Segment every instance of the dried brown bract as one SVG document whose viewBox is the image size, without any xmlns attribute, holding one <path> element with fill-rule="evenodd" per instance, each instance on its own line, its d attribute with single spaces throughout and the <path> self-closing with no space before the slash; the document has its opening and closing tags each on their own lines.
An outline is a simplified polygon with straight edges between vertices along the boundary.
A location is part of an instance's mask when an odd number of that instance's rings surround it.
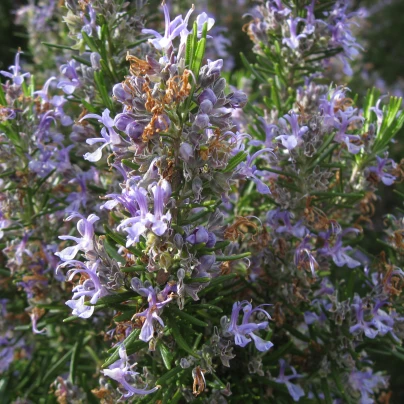
<svg viewBox="0 0 404 404">
<path fill-rule="evenodd" d="M 255 232 L 259 227 L 253 222 L 246 217 L 238 216 L 235 223 L 227 228 L 224 234 L 224 238 L 232 241 L 236 241 L 240 236 L 243 240 L 248 232 L 249 233 L 251 229 Z"/>
</svg>

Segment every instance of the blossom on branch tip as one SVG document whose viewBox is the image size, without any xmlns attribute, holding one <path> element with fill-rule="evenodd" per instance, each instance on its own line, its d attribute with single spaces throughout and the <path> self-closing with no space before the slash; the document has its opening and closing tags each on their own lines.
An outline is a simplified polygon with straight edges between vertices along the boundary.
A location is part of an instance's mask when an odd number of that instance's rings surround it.
<svg viewBox="0 0 404 404">
<path fill-rule="evenodd" d="M 132 370 L 136 363 L 130 367 L 124 344 L 119 347 L 119 353 L 120 359 L 106 369 L 103 370 L 103 374 L 108 377 L 114 380 L 122 385 L 126 392 L 122 394 L 121 400 L 126 399 L 135 395 L 147 395 L 152 393 L 156 391 L 159 387 L 157 386 L 150 390 L 142 389 L 134 387 L 131 383 L 135 382 L 135 378 L 139 373 Z"/>
<path fill-rule="evenodd" d="M 143 324 L 139 338 L 140 339 L 146 342 L 150 341 L 154 335 L 154 327 L 153 322 L 157 321 L 164 328 L 164 323 L 159 315 L 162 310 L 172 299 L 171 297 L 167 297 L 164 301 L 159 301 L 155 290 L 151 286 L 143 287 L 140 282 L 138 278 L 132 278 L 132 289 L 133 289 L 142 296 L 147 297 L 149 306 L 147 309 L 139 313 L 136 313 L 135 317 L 145 318 Z"/>
<path fill-rule="evenodd" d="M 63 80 L 60 80 L 57 86 L 58 88 L 62 89 L 65 94 L 70 95 L 74 93 L 75 89 L 79 87 L 81 84 L 80 80 L 76 70 L 76 64 L 75 60 L 72 60 L 67 63 L 61 66 L 60 69 L 61 74 L 67 79 Z"/>
<path fill-rule="evenodd" d="M 252 164 L 254 160 L 264 153 L 273 153 L 271 148 L 265 148 L 260 150 L 256 152 L 251 156 L 250 155 L 247 157 L 247 161 L 240 163 L 237 169 L 237 174 L 245 178 L 250 178 L 255 183 L 257 187 L 257 191 L 262 194 L 270 194 L 270 189 L 258 176 L 261 172 L 257 170 L 256 166 Z"/>
<path fill-rule="evenodd" d="M 396 163 L 392 159 L 386 158 L 382 158 L 376 155 L 377 166 L 372 166 L 367 168 L 366 170 L 368 174 L 368 179 L 374 179 L 377 181 L 382 181 L 385 186 L 391 186 L 396 181 L 396 177 L 393 175 L 385 172 L 384 170 L 389 167 L 393 169 L 396 168 Z"/>
<path fill-rule="evenodd" d="M 187 27 L 181 15 L 175 17 L 173 21 L 171 21 L 168 7 L 164 0 L 162 4 L 165 20 L 165 31 L 164 36 L 152 29 L 142 29 L 142 34 L 154 35 L 155 39 L 149 39 L 149 42 L 158 50 L 163 50 L 167 51 L 172 45 L 172 41 Z"/>
<path fill-rule="evenodd" d="M 73 259 L 79 251 L 86 253 L 94 250 L 93 249 L 94 229 L 93 224 L 100 219 L 99 217 L 93 214 L 90 214 L 87 219 L 78 213 L 73 213 L 65 219 L 68 221 L 75 217 L 81 217 L 77 224 L 77 228 L 82 237 L 81 238 L 72 236 L 59 236 L 60 239 L 65 240 L 72 240 L 76 242 L 76 246 L 68 247 L 63 250 L 54 254 L 58 256 L 64 261 L 68 261 Z"/>
<path fill-rule="evenodd" d="M 281 128 L 282 134 L 275 138 L 281 140 L 283 146 L 290 151 L 302 143 L 302 136 L 310 129 L 306 126 L 299 126 L 299 116 L 293 111 L 289 114 L 285 115 L 279 119 L 279 125 Z M 291 128 L 288 128 L 287 122 Z"/>
<path fill-rule="evenodd" d="M 297 18 L 293 19 L 291 18 L 287 20 L 287 23 L 289 27 L 290 37 L 288 38 L 283 38 L 282 42 L 292 49 L 295 50 L 299 47 L 301 39 L 306 38 L 306 34 L 302 33 L 303 34 L 297 34 L 297 26 L 301 18 Z"/>
<path fill-rule="evenodd" d="M 74 267 L 67 272 L 68 280 L 71 281 L 78 274 L 83 274 L 85 279 L 83 283 L 80 283 L 73 288 L 73 294 L 72 299 L 67 301 L 66 305 L 73 309 L 72 314 L 82 318 L 89 318 L 94 312 L 94 305 L 97 303 L 98 299 L 109 294 L 108 290 L 101 283 L 97 270 L 99 265 L 99 260 L 83 263 L 81 261 L 73 260 L 69 260 L 59 265 L 58 269 L 68 266 Z M 85 305 L 86 301 L 90 302 L 91 306 Z"/>
<path fill-rule="evenodd" d="M 101 160 L 102 154 L 102 149 L 110 144 L 115 145 L 121 143 L 121 139 L 119 134 L 115 131 L 114 126 L 114 120 L 110 117 L 110 113 L 109 109 L 105 109 L 101 116 L 96 114 L 88 114 L 81 118 L 80 122 L 86 119 L 92 118 L 93 119 L 97 119 L 99 123 L 103 124 L 104 126 L 101 131 L 102 138 L 91 138 L 86 140 L 86 143 L 92 145 L 96 143 L 102 143 L 104 144 L 95 151 L 91 153 L 85 153 L 84 158 L 89 161 L 94 162 Z"/>
<path fill-rule="evenodd" d="M 161 236 L 166 232 L 171 216 L 170 212 L 163 213 L 165 206 L 171 195 L 171 186 L 169 182 L 163 179 L 159 184 L 154 185 L 151 190 L 153 195 L 154 207 L 154 214 L 149 212 L 147 191 L 143 188 L 134 186 L 132 195 L 137 204 L 136 213 L 133 217 L 123 220 L 118 227 L 118 230 L 123 229 L 128 233 L 127 244 L 126 242 L 127 247 L 139 241 L 140 236 L 145 234 L 148 229 L 152 230 L 157 236 Z"/>
<path fill-rule="evenodd" d="M 299 401 L 301 397 L 305 396 L 304 390 L 299 385 L 291 383 L 290 380 L 303 377 L 303 375 L 298 374 L 295 369 L 295 368 L 287 364 L 285 359 L 279 360 L 280 367 L 279 376 L 274 381 L 281 384 L 285 384 L 290 394 L 294 401 Z M 285 375 L 286 367 L 289 367 L 292 372 L 292 375 Z"/>
<path fill-rule="evenodd" d="M 235 336 L 235 344 L 239 346 L 244 347 L 253 340 L 257 349 L 262 352 L 268 351 L 273 346 L 272 342 L 264 340 L 254 333 L 254 331 L 262 330 L 268 328 L 268 321 L 264 321 L 259 323 L 250 322 L 252 316 L 256 313 L 261 313 L 269 319 L 271 319 L 270 315 L 263 309 L 261 307 L 266 305 L 260 305 L 253 309 L 251 304 L 246 301 L 234 302 L 229 326 L 226 331 Z M 243 312 L 243 316 L 241 324 L 237 324 L 241 310 Z"/>
<path fill-rule="evenodd" d="M 20 59 L 20 54 L 23 53 L 19 50 L 16 54 L 15 59 L 15 64 L 9 67 L 9 70 L 13 72 L 11 73 L 1 70 L 0 73 L 4 76 L 13 80 L 13 84 L 17 86 L 17 87 L 21 86 L 24 81 L 24 77 L 28 78 L 30 77 L 30 73 L 25 73 L 21 74 Z"/>
</svg>

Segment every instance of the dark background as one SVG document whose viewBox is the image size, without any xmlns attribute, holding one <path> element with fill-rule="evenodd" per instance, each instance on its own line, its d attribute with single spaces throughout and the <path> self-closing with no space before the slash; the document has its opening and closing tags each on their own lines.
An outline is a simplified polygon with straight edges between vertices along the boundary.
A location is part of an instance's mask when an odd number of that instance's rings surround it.
<svg viewBox="0 0 404 404">
<path fill-rule="evenodd" d="M 0 63 L 0 70 L 6 70 L 10 65 L 14 64 L 15 51 L 20 47 L 23 49 L 27 47 L 27 35 L 25 30 L 23 27 L 15 25 L 14 21 L 15 19 L 15 10 L 26 4 L 26 1 L 18 0 L 0 0 L 0 56 L 1 54 Z"/>
</svg>

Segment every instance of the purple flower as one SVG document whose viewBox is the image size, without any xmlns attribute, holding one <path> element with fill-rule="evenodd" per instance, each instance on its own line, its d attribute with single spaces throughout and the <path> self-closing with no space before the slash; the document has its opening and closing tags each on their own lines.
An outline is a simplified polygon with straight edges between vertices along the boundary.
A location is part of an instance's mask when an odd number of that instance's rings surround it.
<svg viewBox="0 0 404 404">
<path fill-rule="evenodd" d="M 327 318 L 324 312 L 320 308 L 320 315 L 316 314 L 318 313 L 308 311 L 304 312 L 304 320 L 307 325 L 309 325 L 313 324 L 317 322 L 321 324 L 324 324 L 327 319 Z"/>
<path fill-rule="evenodd" d="M 102 143 L 104 144 L 92 153 L 85 153 L 84 158 L 89 161 L 94 162 L 101 160 L 102 154 L 102 149 L 111 144 L 116 145 L 121 143 L 121 139 L 119 135 L 114 128 L 114 120 L 110 117 L 110 113 L 109 109 L 105 109 L 101 116 L 96 114 L 88 114 L 83 117 L 80 122 L 86 119 L 92 118 L 97 119 L 99 123 L 103 124 L 104 126 L 101 131 L 102 138 L 91 138 L 86 140 L 87 144 L 92 145 L 96 143 Z"/>
<path fill-rule="evenodd" d="M 287 20 L 287 23 L 289 27 L 290 33 L 290 37 L 288 38 L 283 38 L 282 42 L 288 46 L 290 48 L 294 50 L 298 48 L 300 43 L 301 38 L 302 39 L 307 37 L 304 33 L 297 35 L 297 26 L 299 22 L 302 19 L 298 18 L 293 19 L 291 18 Z"/>
<path fill-rule="evenodd" d="M 305 22 L 305 27 L 303 31 L 304 34 L 312 34 L 315 30 L 316 24 L 328 25 L 326 23 L 326 22 L 320 19 L 316 19 L 314 13 L 314 8 L 316 1 L 317 0 L 312 0 L 310 4 L 306 7 L 305 7 L 307 11 L 307 14 L 305 19 L 301 20 Z"/>
<path fill-rule="evenodd" d="M 206 23 L 207 23 L 207 29 L 208 31 L 212 28 L 215 23 L 215 20 L 212 18 L 208 17 L 208 15 L 204 12 L 200 14 L 199 14 L 196 19 L 197 27 L 197 36 L 200 37 L 202 36 L 203 25 Z"/>
<path fill-rule="evenodd" d="M 46 141 L 46 139 L 49 139 L 50 135 L 49 131 L 52 123 L 56 123 L 55 115 L 53 110 L 49 110 L 44 114 L 40 116 L 40 120 L 37 128 L 35 132 L 35 136 L 37 141 L 42 142 Z"/>
<path fill-rule="evenodd" d="M 314 292 L 314 296 L 331 295 L 334 293 L 335 289 L 334 287 L 328 278 L 323 278 L 320 285 L 320 289 L 319 289 Z"/>
<path fill-rule="evenodd" d="M 68 261 L 73 260 L 76 255 L 79 251 L 83 251 L 85 253 L 93 251 L 94 245 L 93 247 L 94 231 L 93 224 L 100 218 L 94 214 L 90 214 L 87 219 L 78 213 L 73 213 L 64 220 L 68 221 L 75 217 L 81 217 L 77 224 L 77 228 L 82 237 L 64 236 L 59 236 L 60 239 L 65 240 L 74 240 L 77 244 L 76 246 L 68 247 L 60 252 L 54 254 L 58 256 L 64 261 Z"/>
<path fill-rule="evenodd" d="M 372 404 L 375 402 L 372 397 L 374 393 L 380 388 L 387 388 L 388 377 L 383 376 L 379 373 L 373 374 L 373 370 L 370 369 L 365 371 L 353 370 L 349 376 L 349 383 L 355 391 L 359 392 L 359 404 Z"/>
<path fill-rule="evenodd" d="M 196 127 L 199 129 L 204 129 L 209 126 L 210 122 L 209 121 L 209 117 L 208 115 L 203 113 L 198 113 L 200 114 L 197 114 L 193 123 L 195 127 Z"/>
<path fill-rule="evenodd" d="M 135 121 L 135 116 L 129 113 L 123 113 L 117 115 L 114 120 L 114 124 L 117 128 L 118 129 L 122 131 L 125 131 L 128 126 L 129 125 Z"/>
<path fill-rule="evenodd" d="M 81 12 L 84 24 L 82 28 L 82 32 L 83 30 L 88 36 L 92 36 L 93 32 L 97 32 L 96 17 L 96 13 L 94 9 L 91 4 L 87 4 L 88 10 L 88 15 L 90 16 L 90 20 L 88 20 L 85 14 Z M 80 33 L 78 37 L 82 36 Z"/>
<path fill-rule="evenodd" d="M 171 186 L 169 182 L 163 179 L 161 182 L 153 187 L 152 190 L 154 198 L 154 215 L 149 215 L 149 220 L 151 223 L 151 229 L 156 235 L 161 236 L 164 234 L 168 227 L 167 223 L 171 220 L 171 216 L 170 212 L 163 214 L 165 204 L 167 203 L 171 195 Z"/>
<path fill-rule="evenodd" d="M 206 75 L 208 76 L 216 74 L 220 74 L 221 70 L 223 66 L 223 60 L 221 59 L 214 61 L 207 59 L 207 70 Z"/>
<path fill-rule="evenodd" d="M 132 114 L 128 113 L 120 113 L 114 118 L 114 123 L 117 129 L 127 133 L 131 139 L 135 140 L 139 138 L 142 134 L 144 130 L 144 125 L 137 122 Z"/>
<path fill-rule="evenodd" d="M 187 13 L 183 22 L 184 26 L 180 33 L 180 44 L 178 49 L 177 60 L 179 60 L 183 57 L 184 49 L 185 51 L 188 36 L 190 33 L 187 28 L 189 19 L 194 10 L 194 6 L 193 4 L 191 8 Z"/>
<path fill-rule="evenodd" d="M 142 188 L 135 187 L 133 191 L 133 195 L 134 199 L 137 204 L 137 208 L 136 212 L 133 217 L 125 220 L 118 226 L 118 230 L 122 228 L 128 233 L 128 236 L 126 246 L 128 247 L 134 243 L 139 242 L 139 237 L 146 232 L 148 223 L 149 223 L 148 218 L 150 214 L 148 206 L 147 192 Z"/>
<path fill-rule="evenodd" d="M 49 102 L 50 100 L 48 94 L 49 88 L 52 81 L 56 80 L 56 77 L 52 76 L 46 81 L 42 89 L 37 91 L 33 92 L 33 95 L 36 95 L 43 99 L 44 101 Z"/>
<path fill-rule="evenodd" d="M 80 191 L 76 192 L 72 192 L 67 196 L 66 201 L 71 204 L 65 208 L 65 212 L 77 212 L 81 206 L 85 209 L 90 196 L 88 192 L 87 186 L 87 182 L 98 183 L 98 173 L 95 167 L 91 167 L 87 172 L 78 172 L 73 179 L 68 182 L 71 183 L 76 183 L 80 186 Z"/>
<path fill-rule="evenodd" d="M 379 129 L 379 131 L 381 127 L 383 122 L 384 116 L 383 110 L 380 108 L 380 104 L 383 99 L 388 96 L 385 95 L 378 99 L 378 100 L 375 106 L 370 108 L 370 110 L 374 112 L 376 114 L 377 120 L 377 124 Z"/>
<path fill-rule="evenodd" d="M 235 91 L 235 92 L 228 95 L 227 97 L 229 101 L 231 106 L 234 108 L 243 108 L 247 103 L 247 96 L 244 92 L 240 91 Z"/>
<path fill-rule="evenodd" d="M 260 173 L 257 169 L 256 166 L 252 164 L 255 159 L 262 154 L 267 152 L 272 153 L 272 149 L 268 148 L 260 150 L 256 152 L 251 156 L 247 156 L 247 161 L 239 164 L 237 171 L 238 174 L 245 178 L 250 178 L 255 183 L 257 187 L 257 191 L 262 194 L 269 194 L 270 190 L 268 186 L 260 179 L 256 175 Z"/>
<path fill-rule="evenodd" d="M 360 265 L 360 262 L 355 260 L 345 253 L 353 248 L 349 246 L 343 247 L 342 238 L 343 234 L 350 232 L 359 233 L 359 230 L 355 228 L 349 228 L 343 232 L 336 235 L 336 239 L 333 245 L 330 243 L 330 239 L 333 234 L 333 230 L 321 234 L 325 241 L 323 248 L 318 249 L 318 253 L 324 256 L 328 256 L 332 258 L 335 264 L 339 267 L 346 265 L 350 268 L 353 268 Z"/>
<path fill-rule="evenodd" d="M 55 108 L 54 113 L 55 117 L 59 119 L 61 124 L 64 126 L 69 126 L 73 124 L 73 121 L 70 116 L 66 115 L 63 109 L 63 105 L 67 102 L 67 99 L 63 96 L 55 96 L 57 95 L 53 96 L 50 102 Z"/>
<path fill-rule="evenodd" d="M 61 74 L 66 77 L 66 80 L 62 80 L 58 83 L 57 87 L 63 90 L 65 94 L 69 95 L 73 94 L 76 88 L 80 86 L 80 82 L 79 77 L 76 70 L 76 64 L 75 60 L 71 60 L 68 63 L 61 66 L 60 69 Z"/>
<path fill-rule="evenodd" d="M 198 103 L 201 104 L 206 101 L 210 101 L 213 107 L 215 105 L 217 101 L 217 97 L 211 88 L 207 88 L 203 90 L 198 97 Z"/>
<path fill-rule="evenodd" d="M 281 139 L 282 145 L 290 151 L 302 143 L 302 136 L 310 129 L 306 126 L 300 127 L 298 120 L 299 116 L 292 111 L 291 114 L 287 114 L 279 119 L 280 130 L 284 133 L 276 137 L 276 139 Z M 291 131 L 290 131 L 286 123 L 289 123 Z"/>
<path fill-rule="evenodd" d="M 194 149 L 190 143 L 184 142 L 185 143 L 181 143 L 180 147 L 179 152 L 180 157 L 186 162 L 190 162 L 189 161 L 194 155 Z"/>
<path fill-rule="evenodd" d="M 164 328 L 164 323 L 159 315 L 165 305 L 169 303 L 173 299 L 170 297 L 162 301 L 158 301 L 156 292 L 151 286 L 143 287 L 140 282 L 138 278 L 132 278 L 132 288 L 139 294 L 148 298 L 149 307 L 145 310 L 135 315 L 137 317 L 144 317 L 145 319 L 141 331 L 139 338 L 146 342 L 153 338 L 154 333 L 154 329 L 153 322 L 156 321 Z"/>
<path fill-rule="evenodd" d="M 0 374 L 7 371 L 12 363 L 15 359 L 15 352 L 18 348 L 22 348 L 26 347 L 26 341 L 22 338 L 12 338 L 11 335 L 13 334 L 6 333 L 6 336 L 0 335 Z"/>
<path fill-rule="evenodd" d="M 377 178 L 378 179 L 382 181 L 384 185 L 388 186 L 392 185 L 395 181 L 396 177 L 388 173 L 384 172 L 385 166 L 390 164 L 392 168 L 395 168 L 396 164 L 392 159 L 384 158 L 384 159 L 378 156 L 376 156 L 377 162 L 377 166 L 368 167 L 367 169 L 368 173 L 373 173 Z"/>
<path fill-rule="evenodd" d="M 155 30 L 149 29 L 142 29 L 142 34 L 148 34 L 156 36 L 154 39 L 149 39 L 149 42 L 158 50 L 163 50 L 167 51 L 172 45 L 172 41 L 183 31 L 186 26 L 181 15 L 175 17 L 173 21 L 170 20 L 169 10 L 167 5 L 164 1 L 162 5 L 165 19 L 165 32 L 163 36 Z"/>
<path fill-rule="evenodd" d="M 239 346 L 244 347 L 253 340 L 257 349 L 262 352 L 268 351 L 273 346 L 272 342 L 264 340 L 253 332 L 268 328 L 268 321 L 264 321 L 259 323 L 249 322 L 253 314 L 257 313 L 261 313 L 269 319 L 271 319 L 270 315 L 265 310 L 261 308 L 263 305 L 257 306 L 254 310 L 248 301 L 244 301 L 240 302 L 234 302 L 229 326 L 226 331 L 235 336 L 235 344 Z M 241 309 L 243 312 L 242 324 L 237 324 Z"/>
<path fill-rule="evenodd" d="M 195 228 L 195 229 L 191 234 L 186 237 L 186 241 L 191 244 L 196 244 L 205 243 L 206 247 L 211 248 L 215 245 L 216 241 L 216 237 L 213 232 L 208 232 L 203 226 L 199 226 Z"/>
<path fill-rule="evenodd" d="M 70 260 L 63 263 L 58 266 L 58 270 L 67 266 L 75 267 L 73 269 L 69 270 L 67 274 L 69 282 L 73 279 L 75 275 L 82 273 L 86 275 L 87 277 L 84 282 L 79 284 L 73 288 L 73 294 L 72 299 L 66 302 L 66 305 L 73 309 L 72 314 L 82 318 L 88 318 L 94 313 L 94 306 L 88 306 L 84 304 L 87 300 L 93 305 L 97 304 L 98 299 L 109 294 L 106 288 L 102 285 L 97 272 L 99 261 L 94 261 L 85 263 L 75 260 Z"/>
<path fill-rule="evenodd" d="M 8 108 L 0 106 L 0 114 L 1 118 L 3 121 L 15 119 L 16 117 L 16 112 L 12 108 Z"/>
<path fill-rule="evenodd" d="M 343 63 L 344 67 L 343 72 L 348 75 L 352 75 L 352 69 L 350 68 L 348 59 L 353 59 L 359 54 L 358 49 L 363 49 L 360 45 L 356 43 L 355 37 L 352 34 L 351 28 L 352 22 L 352 18 L 358 14 L 356 13 L 347 13 L 348 2 L 337 2 L 330 14 L 328 21 L 328 30 L 330 35 L 329 46 L 332 47 L 342 47 L 344 51 L 337 56 Z"/>
<path fill-rule="evenodd" d="M 137 216 L 139 209 L 139 205 L 137 201 L 137 191 L 140 189 L 135 185 L 131 185 L 130 187 L 127 183 L 127 187 L 122 190 L 122 194 L 109 194 L 104 197 L 112 199 L 108 201 L 105 204 L 101 205 L 100 209 L 104 209 L 111 210 L 120 204 L 129 212 L 132 217 Z"/>
<path fill-rule="evenodd" d="M 21 74 L 20 59 L 20 54 L 23 53 L 19 50 L 16 54 L 15 59 L 15 65 L 9 66 L 9 70 L 13 72 L 11 73 L 1 70 L 0 73 L 4 76 L 13 80 L 13 84 L 17 86 L 21 86 L 24 81 L 24 77 L 30 78 L 30 73 L 27 73 Z"/>
<path fill-rule="evenodd" d="M 294 258 L 294 262 L 297 268 L 301 269 L 301 267 L 305 268 L 309 267 L 314 278 L 316 275 L 315 271 L 318 264 L 312 252 L 311 247 L 309 241 L 310 237 L 308 235 L 296 248 Z"/>
<path fill-rule="evenodd" d="M 0 241 L 4 235 L 4 233 L 3 229 L 7 229 L 12 223 L 12 221 L 8 219 L 6 219 L 1 211 L 0 209 Z"/>
<path fill-rule="evenodd" d="M 75 146 L 70 144 L 67 148 L 63 147 L 60 148 L 49 145 L 44 146 L 38 142 L 38 149 L 39 153 L 36 154 L 36 159 L 33 159 L 31 156 L 27 156 L 30 161 L 28 166 L 31 171 L 37 173 L 39 177 L 43 178 L 49 174 L 52 170 L 56 170 L 60 172 L 64 172 L 72 167 L 70 162 L 69 155 L 70 150 Z"/>
<path fill-rule="evenodd" d="M 170 212 L 163 213 L 165 205 L 168 201 L 171 195 L 171 187 L 168 181 L 162 180 L 161 182 L 153 187 L 152 191 L 154 198 L 154 214 L 150 213 L 148 205 L 147 191 L 143 188 L 135 186 L 133 190 L 133 197 L 137 204 L 137 208 L 136 213 L 132 217 L 122 221 L 118 227 L 118 230 L 122 228 L 128 233 L 127 244 L 126 242 L 127 247 L 139 241 L 139 237 L 145 233 L 149 228 L 158 236 L 162 236 L 166 231 L 168 227 L 168 223 L 171 219 L 171 215 Z"/>
<path fill-rule="evenodd" d="M 112 92 L 114 97 L 120 102 L 122 103 L 131 102 L 132 100 L 132 96 L 129 92 L 125 91 L 124 87 L 122 83 L 117 83 L 119 84 L 114 85 Z"/>
<path fill-rule="evenodd" d="M 30 257 L 32 257 L 32 252 L 27 248 L 27 243 L 29 238 L 32 233 L 33 232 L 26 232 L 28 233 L 24 233 L 24 235 L 21 241 L 18 245 L 15 252 L 15 260 L 18 266 L 21 266 L 23 263 L 23 253 L 24 253 Z"/>
<path fill-rule="evenodd" d="M 354 122 L 360 121 L 362 123 L 364 118 L 355 115 L 351 116 L 350 115 L 357 110 L 347 112 L 339 110 L 336 117 L 334 121 L 334 126 L 337 131 L 335 138 L 336 141 L 341 143 L 345 142 L 350 153 L 355 154 L 359 153 L 362 149 L 362 146 L 358 146 L 350 142 L 360 140 L 360 136 L 347 134 L 348 127 Z"/>
<path fill-rule="evenodd" d="M 37 327 L 37 322 L 39 318 L 39 310 L 35 308 L 34 309 L 33 308 L 29 314 L 32 324 L 32 330 L 34 334 L 40 334 L 45 333 L 47 332 L 46 328 L 43 328 L 43 329 L 39 331 Z"/>
<path fill-rule="evenodd" d="M 273 142 L 273 140 L 276 136 L 278 134 L 279 130 L 278 126 L 274 124 L 269 124 L 264 117 L 259 117 L 258 119 L 260 122 L 265 134 L 265 142 L 255 139 L 252 140 L 248 143 L 253 146 L 261 146 L 263 145 L 267 147 L 271 147 Z"/>
<path fill-rule="evenodd" d="M 134 395 L 145 395 L 150 394 L 156 391 L 159 387 L 157 386 L 152 389 L 148 390 L 136 388 L 132 384 L 135 380 L 135 378 L 139 373 L 132 370 L 134 365 L 130 366 L 124 345 L 120 345 L 119 351 L 120 359 L 109 367 L 108 369 L 103 370 L 103 374 L 108 377 L 116 381 L 121 384 L 126 391 L 122 396 L 120 400 L 128 398 Z"/>
<path fill-rule="evenodd" d="M 291 10 L 289 8 L 285 7 L 281 0 L 271 0 L 266 3 L 267 8 L 271 10 L 273 9 L 275 13 L 280 15 L 284 17 L 287 17 L 291 12 Z"/>
<path fill-rule="evenodd" d="M 301 397 L 305 396 L 304 390 L 298 385 L 291 383 L 290 380 L 303 377 L 302 375 L 297 374 L 295 368 L 286 364 L 285 360 L 281 359 L 279 361 L 280 366 L 280 370 L 279 375 L 275 380 L 276 382 L 281 384 L 285 384 L 288 390 L 294 401 L 299 401 Z M 288 366 L 292 373 L 291 375 L 285 375 L 286 366 Z"/>
<path fill-rule="evenodd" d="M 346 117 L 350 117 L 357 111 L 351 106 L 345 105 L 344 101 L 346 98 L 346 92 L 349 91 L 349 88 L 345 88 L 341 86 L 331 90 L 325 95 L 320 98 L 319 108 L 322 113 L 323 117 L 324 123 L 325 128 L 329 128 L 334 127 L 336 120 L 339 120 L 340 116 L 338 115 L 341 111 Z M 341 105 L 344 105 L 344 111 L 339 110 Z"/>
<path fill-rule="evenodd" d="M 282 211 L 278 208 L 279 209 L 273 210 L 268 212 L 267 217 L 268 223 L 275 229 L 277 233 L 284 233 L 292 235 L 298 238 L 303 238 L 308 231 L 306 227 L 302 224 L 302 220 L 300 220 L 292 226 L 290 219 L 293 219 L 294 217 L 293 213 L 286 211 Z"/>
<path fill-rule="evenodd" d="M 350 333 L 356 334 L 361 331 L 365 334 L 366 337 L 373 339 L 379 334 L 382 336 L 393 331 L 394 324 L 395 320 L 380 308 L 388 302 L 377 299 L 373 308 L 367 308 L 367 306 L 358 295 L 355 295 L 352 307 L 355 313 L 357 323 L 350 327 Z"/>
<path fill-rule="evenodd" d="M 24 280 L 20 282 L 17 282 L 18 287 L 23 289 L 26 294 L 28 299 L 31 299 L 46 289 L 48 285 L 48 279 L 43 276 L 28 277 L 27 278 L 23 277 Z M 29 266 L 36 267 L 42 264 L 40 262 L 36 262 Z M 40 270 L 40 273 L 36 272 L 38 275 L 42 275 L 43 271 Z"/>
</svg>

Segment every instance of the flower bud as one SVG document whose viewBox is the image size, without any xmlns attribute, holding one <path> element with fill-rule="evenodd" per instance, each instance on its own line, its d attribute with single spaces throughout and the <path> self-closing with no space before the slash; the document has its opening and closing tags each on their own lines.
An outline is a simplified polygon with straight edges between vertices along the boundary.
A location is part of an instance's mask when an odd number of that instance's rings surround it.
<svg viewBox="0 0 404 404">
<path fill-rule="evenodd" d="M 118 130 L 125 131 L 128 125 L 134 121 L 134 118 L 128 114 L 124 113 L 121 113 L 117 115 L 114 120 L 114 124 Z"/>
<path fill-rule="evenodd" d="M 129 136 L 131 139 L 135 140 L 137 139 L 143 134 L 144 130 L 144 126 L 135 121 L 131 121 L 126 128 L 126 132 Z"/>
<path fill-rule="evenodd" d="M 211 248 L 215 246 L 216 242 L 216 237 L 214 233 L 210 232 L 208 234 L 208 242 L 206 243 L 206 247 L 209 248 Z"/>
<path fill-rule="evenodd" d="M 194 194 L 196 200 L 199 201 L 201 197 L 201 195 L 203 188 L 203 184 L 201 178 L 198 176 L 192 180 L 192 190 Z"/>
<path fill-rule="evenodd" d="M 246 94 L 240 91 L 236 91 L 233 93 L 229 94 L 228 98 L 232 107 L 235 108 L 242 108 L 246 105 L 247 101 L 247 97 Z"/>
<path fill-rule="evenodd" d="M 155 121 L 154 126 L 155 130 L 158 132 L 167 130 L 170 126 L 171 121 L 170 121 L 169 117 L 165 114 L 160 114 Z"/>
<path fill-rule="evenodd" d="M 213 88 L 215 95 L 219 97 L 224 90 L 226 86 L 226 80 L 223 78 L 219 78 L 221 79 L 217 80 Z"/>
<path fill-rule="evenodd" d="M 91 65 L 94 70 L 98 70 L 102 68 L 101 67 L 100 62 L 101 58 L 100 54 L 96 52 L 92 52 L 90 56 Z"/>
<path fill-rule="evenodd" d="M 195 119 L 194 124 L 196 126 L 201 129 L 203 129 L 209 126 L 209 116 L 206 114 L 198 114 Z"/>
<path fill-rule="evenodd" d="M 217 102 L 217 98 L 215 94 L 212 89 L 208 88 L 201 92 L 201 93 L 198 98 L 198 101 L 201 105 L 205 100 L 209 100 L 213 105 Z"/>
<path fill-rule="evenodd" d="M 221 59 L 216 60 L 218 61 L 212 61 L 208 59 L 208 75 L 219 74 L 221 73 L 221 69 L 223 66 L 223 60 Z"/>
<path fill-rule="evenodd" d="M 122 83 L 117 83 L 113 88 L 113 94 L 116 98 L 118 101 L 123 102 L 130 100 L 131 98 L 130 94 L 127 93 L 124 89 Z"/>
<path fill-rule="evenodd" d="M 209 239 L 209 235 L 207 230 L 204 227 L 200 226 L 195 229 L 194 232 L 189 235 L 186 239 L 186 241 L 192 244 L 194 244 L 207 243 Z"/>
<path fill-rule="evenodd" d="M 206 100 L 203 101 L 200 106 L 200 111 L 205 114 L 209 114 L 212 110 L 213 109 L 213 105 L 211 101 L 206 99 Z"/>
<path fill-rule="evenodd" d="M 177 249 L 181 250 L 183 246 L 184 242 L 183 237 L 178 233 L 176 233 L 173 240 L 174 244 L 177 248 Z"/>
<path fill-rule="evenodd" d="M 180 156 L 184 161 L 188 162 L 191 157 L 193 157 L 194 154 L 194 150 L 192 146 L 188 143 L 185 142 L 180 145 L 180 147 L 179 152 Z"/>
</svg>

